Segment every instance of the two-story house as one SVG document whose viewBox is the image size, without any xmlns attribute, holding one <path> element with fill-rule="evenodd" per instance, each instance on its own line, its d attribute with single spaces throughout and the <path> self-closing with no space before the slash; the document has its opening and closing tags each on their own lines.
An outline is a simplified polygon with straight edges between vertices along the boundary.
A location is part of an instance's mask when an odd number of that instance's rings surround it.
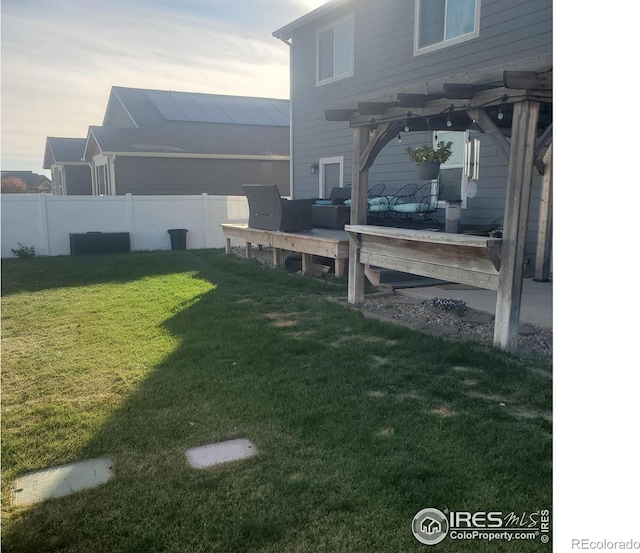
<svg viewBox="0 0 640 553">
<path fill-rule="evenodd" d="M 483 284 L 499 291 L 499 301 L 507 300 L 510 321 L 518 315 L 511 302 L 519 303 L 517 283 L 522 278 L 522 265 L 537 266 L 536 256 L 548 266 L 550 244 L 552 89 L 552 0 L 334 0 L 272 33 L 290 46 L 292 193 L 294 197 L 326 196 L 332 187 L 353 184 L 351 224 L 363 225 L 366 221 L 366 188 L 383 182 L 387 193 L 418 179 L 405 148 L 418 144 L 450 140 L 454 146 L 453 157 L 439 170 L 440 220 L 444 220 L 446 200 L 461 200 L 460 229 L 486 229 L 503 224 L 507 238 L 503 246 L 499 289 L 497 273 Z M 362 262 L 354 243 L 350 256 L 350 302 L 362 297 Z"/>
<path fill-rule="evenodd" d="M 326 120 L 325 111 L 337 108 L 354 109 L 366 99 L 385 96 L 389 104 L 397 100 L 391 93 L 428 93 L 430 81 L 468 73 L 511 62 L 552 55 L 552 0 L 334 0 L 274 32 L 274 36 L 288 43 L 291 49 L 291 79 L 292 193 L 294 197 L 326 197 L 332 187 L 351 183 L 352 131 L 349 124 Z M 508 166 L 486 134 L 465 114 L 451 113 L 448 127 L 446 117 L 412 120 L 412 107 L 403 107 L 399 110 L 407 113 L 407 121 L 379 154 L 369 169 L 369 184 L 384 183 L 388 193 L 407 183 L 417 181 L 415 170 L 406 152 L 407 147 L 437 139 L 454 142 L 454 155 L 441 169 L 441 200 L 458 198 L 462 200 L 461 227 L 486 228 L 503 217 Z M 527 246 L 528 256 L 532 263 L 535 250 L 540 176 L 534 179 L 532 208 Z M 479 178 L 473 180 L 464 170 L 466 146 L 475 139 L 480 140 Z M 507 105 L 503 108 L 492 106 L 495 124 L 511 125 L 510 112 Z M 380 115 L 372 105 L 372 113 L 363 115 L 376 123 Z"/>
</svg>

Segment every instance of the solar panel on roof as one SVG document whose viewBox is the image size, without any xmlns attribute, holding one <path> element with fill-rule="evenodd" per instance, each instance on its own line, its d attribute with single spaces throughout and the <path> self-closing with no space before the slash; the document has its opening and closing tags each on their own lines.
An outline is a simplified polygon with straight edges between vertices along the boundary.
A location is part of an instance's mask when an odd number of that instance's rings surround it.
<svg viewBox="0 0 640 553">
<path fill-rule="evenodd" d="M 166 121 L 176 121 L 205 122 L 285 126 L 289 126 L 288 101 L 275 102 L 271 99 L 213 96 L 176 92 L 148 91 L 145 95 L 160 112 Z"/>
<path fill-rule="evenodd" d="M 181 109 L 187 117 L 189 121 L 198 122 L 212 122 L 211 118 L 207 114 L 207 113 L 200 108 L 196 106 L 194 107 L 181 107 Z"/>
<path fill-rule="evenodd" d="M 234 123 L 234 121 L 223 111 L 216 107 L 210 108 L 205 108 L 204 111 L 208 116 L 211 122 L 222 123 Z"/>
<path fill-rule="evenodd" d="M 173 121 L 189 121 L 188 117 L 175 105 L 171 106 L 159 105 L 161 106 L 155 105 L 166 120 Z"/>
</svg>

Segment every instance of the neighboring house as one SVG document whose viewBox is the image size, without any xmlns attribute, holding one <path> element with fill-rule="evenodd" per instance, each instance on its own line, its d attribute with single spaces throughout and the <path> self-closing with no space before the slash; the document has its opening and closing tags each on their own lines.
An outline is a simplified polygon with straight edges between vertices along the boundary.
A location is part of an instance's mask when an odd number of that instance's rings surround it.
<svg viewBox="0 0 640 553">
<path fill-rule="evenodd" d="M 334 0 L 272 33 L 290 46 L 292 121 L 292 196 L 297 198 L 327 196 L 332 187 L 351 183 L 354 134 L 349 125 L 370 117 L 372 136 L 379 119 L 406 110 L 407 120 L 380 152 L 368 172 L 369 186 L 384 182 L 387 194 L 410 182 L 418 182 L 415 171 L 405 151 L 407 146 L 437 140 L 451 140 L 454 144 L 454 157 L 441 169 L 442 199 L 462 199 L 461 228 L 487 228 L 504 214 L 508 166 L 488 136 L 474 131 L 471 120 L 463 111 L 451 112 L 451 120 L 445 124 L 447 101 L 442 97 L 443 112 L 438 118 L 412 117 L 410 102 L 430 93 L 429 82 L 455 75 L 465 75 L 503 64 L 536 58 L 550 58 L 552 51 L 552 0 Z M 535 172 L 527 244 L 527 258 L 535 256 L 537 219 L 541 177 Z M 470 137 L 480 140 L 479 178 L 473 181 L 464 174 L 465 156 Z M 497 127 L 511 124 L 510 106 L 505 104 L 505 110 L 496 104 L 486 109 Z M 551 112 L 546 103 L 541 110 L 540 129 L 550 126 Z M 397 101 L 398 93 L 408 92 L 405 103 Z M 438 217 L 442 222 L 445 212 L 441 208 Z M 362 101 L 375 98 L 370 104 Z"/>
<path fill-rule="evenodd" d="M 31 171 L 2 171 L 1 173 L 2 177 L 16 177 L 22 180 L 26 185 L 28 193 L 52 193 L 53 189 L 51 180 L 46 176 L 34 173 Z"/>
<path fill-rule="evenodd" d="M 92 191 L 91 170 L 90 164 L 82 160 L 86 140 L 82 138 L 71 138 L 47 137 L 46 142 L 43 168 L 51 170 L 53 193 L 57 195 L 91 195 Z"/>
<path fill-rule="evenodd" d="M 282 195 L 289 195 L 289 100 L 112 87 L 102 126 L 89 126 L 83 159 L 92 163 L 93 195 L 145 194 L 188 194 L 243 195 L 242 184 L 276 184 Z"/>
</svg>

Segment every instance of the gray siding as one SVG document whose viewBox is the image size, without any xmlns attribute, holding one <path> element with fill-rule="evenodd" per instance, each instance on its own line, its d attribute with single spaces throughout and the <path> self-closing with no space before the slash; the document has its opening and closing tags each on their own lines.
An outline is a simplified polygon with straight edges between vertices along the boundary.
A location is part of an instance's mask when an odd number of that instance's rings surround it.
<svg viewBox="0 0 640 553">
<path fill-rule="evenodd" d="M 292 40 L 293 99 L 293 184 L 295 197 L 314 197 L 318 190 L 318 176 L 310 174 L 309 166 L 323 157 L 345 156 L 344 182 L 351 181 L 352 131 L 346 122 L 327 122 L 324 118 L 324 109 L 337 108 L 380 91 L 402 85 L 415 83 L 552 52 L 552 0 L 482 0 L 479 38 L 423 55 L 413 56 L 415 0 L 353 0 L 295 31 Z M 350 13 L 354 14 L 355 32 L 354 76 L 317 87 L 315 83 L 316 51 L 316 29 Z M 469 201 L 460 224 L 487 225 L 503 214 L 506 185 L 507 167 L 496 156 L 495 149 L 487 139 L 482 140 L 481 174 L 477 196 Z M 413 169 L 404 151 L 407 145 L 424 140 L 424 133 L 409 133 L 416 136 L 403 135 L 403 145 L 391 142 L 378 157 L 370 172 L 370 184 L 384 182 L 396 187 L 415 180 Z M 527 255 L 534 256 L 539 179 L 535 177 Z"/>
<path fill-rule="evenodd" d="M 66 195 L 92 195 L 92 190 L 91 171 L 90 166 L 73 165 L 71 166 L 65 166 Z"/>
<path fill-rule="evenodd" d="M 282 195 L 289 195 L 289 161 L 227 160 L 138 157 L 125 157 L 116 157 L 116 191 L 118 195 L 129 193 L 150 195 L 157 194 L 199 194 L 206 193 L 214 195 L 243 195 L 242 184 L 276 184 Z"/>
</svg>

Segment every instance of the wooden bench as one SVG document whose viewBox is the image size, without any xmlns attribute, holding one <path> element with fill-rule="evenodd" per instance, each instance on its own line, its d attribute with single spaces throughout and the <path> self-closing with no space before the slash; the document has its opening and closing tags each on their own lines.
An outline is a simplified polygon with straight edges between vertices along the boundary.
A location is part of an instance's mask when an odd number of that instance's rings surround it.
<svg viewBox="0 0 640 553">
<path fill-rule="evenodd" d="M 252 256 L 252 244 L 270 246 L 273 250 L 273 262 L 274 266 L 280 265 L 281 257 L 281 250 L 285 250 L 302 253 L 302 269 L 305 273 L 309 271 L 313 255 L 335 259 L 335 277 L 342 277 L 345 273 L 346 262 L 349 256 L 349 239 L 344 231 L 328 229 L 315 229 L 293 233 L 250 228 L 247 224 L 223 223 L 221 227 L 226 238 L 226 252 L 231 254 L 231 237 L 238 237 L 245 241 L 246 256 L 249 260 Z"/>
<path fill-rule="evenodd" d="M 345 228 L 359 253 L 358 261 L 362 264 L 400 271 L 493 290 L 498 290 L 500 261 L 501 239 L 477 236 L 366 225 L 347 225 Z"/>
</svg>

